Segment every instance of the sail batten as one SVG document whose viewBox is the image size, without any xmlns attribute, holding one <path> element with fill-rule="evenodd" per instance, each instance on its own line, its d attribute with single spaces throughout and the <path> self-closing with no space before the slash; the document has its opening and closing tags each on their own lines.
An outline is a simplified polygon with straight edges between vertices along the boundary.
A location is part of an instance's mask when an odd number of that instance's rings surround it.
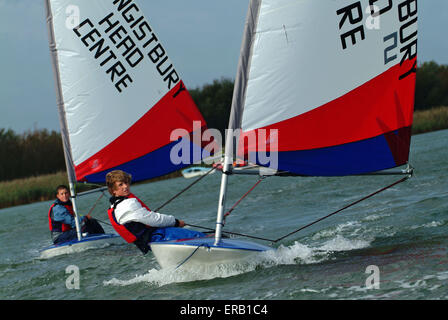
<svg viewBox="0 0 448 320">
<path fill-rule="evenodd" d="M 235 92 L 233 109 L 238 113 L 240 134 L 238 149 L 238 155 L 262 165 L 258 159 L 258 152 L 274 152 L 279 154 L 276 169 L 302 175 L 343 175 L 358 174 L 392 168 L 406 163 L 408 159 L 414 100 L 417 51 L 417 0 L 404 0 L 371 6 L 369 1 L 319 1 L 305 0 L 286 2 L 279 0 L 251 1 L 259 8 L 249 39 L 250 47 L 245 51 L 251 64 L 237 73 L 237 81 L 244 81 L 244 99 L 235 100 Z M 274 134 L 277 144 L 267 143 L 272 142 Z"/>
</svg>

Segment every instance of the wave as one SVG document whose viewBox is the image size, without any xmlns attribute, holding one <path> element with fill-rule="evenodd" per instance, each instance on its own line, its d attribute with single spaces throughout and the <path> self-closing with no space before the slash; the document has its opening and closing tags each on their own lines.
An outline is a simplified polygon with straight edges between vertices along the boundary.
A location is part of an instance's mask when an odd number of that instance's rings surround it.
<svg viewBox="0 0 448 320">
<path fill-rule="evenodd" d="M 446 224 L 446 222 L 444 221 L 431 221 L 433 222 L 426 223 L 422 225 L 414 225 L 410 227 L 408 228 L 412 230 L 413 230 L 421 228 L 430 228 L 442 226 Z"/>
<path fill-rule="evenodd" d="M 103 286 L 126 286 L 144 283 L 159 287 L 175 283 L 209 280 L 217 278 L 226 278 L 267 268 L 284 265 L 311 264 L 323 262 L 331 258 L 332 253 L 337 252 L 353 250 L 364 248 L 370 246 L 370 241 L 347 239 L 339 235 L 334 238 L 326 242 L 319 246 L 313 247 L 297 242 L 289 246 L 280 245 L 277 249 L 260 253 L 252 257 L 250 261 L 246 261 L 234 264 L 228 264 L 212 265 L 189 268 L 187 265 L 178 269 L 151 269 L 143 275 L 135 275 L 132 279 L 123 280 L 115 278 L 103 282 Z"/>
</svg>

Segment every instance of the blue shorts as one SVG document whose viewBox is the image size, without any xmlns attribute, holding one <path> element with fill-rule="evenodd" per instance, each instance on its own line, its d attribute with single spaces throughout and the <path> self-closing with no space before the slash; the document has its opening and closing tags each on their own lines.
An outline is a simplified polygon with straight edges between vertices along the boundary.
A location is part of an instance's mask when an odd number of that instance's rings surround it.
<svg viewBox="0 0 448 320">
<path fill-rule="evenodd" d="M 164 228 L 158 228 L 152 232 L 151 240 L 150 242 L 168 241 L 171 240 L 187 239 L 205 237 L 206 235 L 204 233 L 187 229 L 175 227 L 166 227 Z"/>
</svg>

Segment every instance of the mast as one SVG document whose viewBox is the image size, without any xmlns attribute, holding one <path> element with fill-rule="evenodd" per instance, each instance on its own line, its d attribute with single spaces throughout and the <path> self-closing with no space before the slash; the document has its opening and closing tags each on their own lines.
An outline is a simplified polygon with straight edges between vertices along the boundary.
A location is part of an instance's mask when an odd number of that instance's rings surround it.
<svg viewBox="0 0 448 320">
<path fill-rule="evenodd" d="M 223 221 L 225 205 L 227 188 L 228 176 L 231 168 L 232 160 L 232 155 L 227 150 L 231 148 L 226 148 L 223 166 L 221 184 L 220 189 L 220 193 L 218 207 L 216 227 L 215 240 L 215 245 L 217 245 L 221 242 L 221 238 L 223 225 Z M 229 146 L 228 141 L 233 139 L 233 136 L 230 134 L 231 130 L 229 130 L 227 134 L 226 143 L 226 147 Z"/>
<path fill-rule="evenodd" d="M 250 0 L 241 47 L 232 101 L 232 106 L 229 121 L 229 129 L 226 134 L 225 151 L 219 199 L 217 217 L 215 239 L 215 245 L 219 244 L 221 240 L 224 213 L 227 189 L 228 176 L 231 172 L 231 167 L 233 159 L 234 150 L 236 146 L 235 141 L 235 130 L 241 129 L 241 121 L 247 83 L 253 39 L 258 19 L 259 11 L 261 4 L 261 0 Z"/>
<path fill-rule="evenodd" d="M 64 155 L 67 171 L 70 191 L 75 217 L 75 221 L 78 241 L 82 239 L 81 231 L 78 218 L 76 202 L 76 191 L 74 185 L 76 179 L 74 167 L 70 150 L 70 144 L 65 113 L 61 82 L 60 81 L 60 74 L 59 70 L 58 57 L 54 32 L 53 16 L 52 15 L 50 0 L 45 0 L 46 17 L 49 40 L 49 46 L 56 88 L 56 95 L 59 118 L 62 139 L 63 143 Z"/>
</svg>

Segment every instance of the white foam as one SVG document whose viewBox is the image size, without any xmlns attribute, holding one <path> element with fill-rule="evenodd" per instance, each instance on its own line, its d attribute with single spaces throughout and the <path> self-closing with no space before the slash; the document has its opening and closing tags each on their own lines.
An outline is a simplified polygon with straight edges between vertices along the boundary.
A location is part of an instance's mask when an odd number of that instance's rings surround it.
<svg viewBox="0 0 448 320">
<path fill-rule="evenodd" d="M 360 222 L 356 221 L 350 221 L 345 223 L 337 225 L 335 228 L 326 229 L 321 231 L 317 233 L 313 236 L 313 240 L 319 240 L 319 239 L 331 237 L 341 233 L 342 232 L 351 229 L 355 227 L 359 227 L 361 225 Z"/>
<path fill-rule="evenodd" d="M 189 268 L 187 266 L 177 269 L 150 269 L 146 274 L 138 275 L 126 280 L 122 280 L 114 278 L 103 282 L 105 286 L 110 285 L 123 286 L 132 285 L 138 283 L 147 283 L 158 287 L 174 283 L 208 280 L 216 278 L 225 278 L 253 271 L 260 267 L 267 268 L 282 265 L 311 264 L 321 262 L 329 259 L 332 252 L 345 251 L 363 248 L 370 245 L 370 241 L 358 240 L 349 240 L 339 235 L 334 238 L 317 247 L 313 247 L 297 242 L 290 246 L 285 246 L 281 245 L 275 250 L 266 251 L 256 255 L 251 260 L 236 264 L 214 265 Z"/>
<path fill-rule="evenodd" d="M 305 264 L 318 262 L 315 250 L 312 248 L 298 242 L 296 242 L 291 246 L 286 247 L 282 245 L 275 250 L 263 252 L 257 256 L 258 263 L 269 266 L 270 265 L 285 265 L 301 263 L 305 263 Z"/>
<path fill-rule="evenodd" d="M 132 278 L 127 280 L 122 280 L 114 278 L 108 281 L 102 282 L 105 286 L 110 285 L 125 286 L 144 282 L 158 287 L 174 283 L 178 283 L 213 279 L 216 278 L 225 278 L 254 270 L 255 267 L 236 265 L 216 265 L 212 266 L 208 266 L 189 268 L 184 267 L 177 269 L 172 268 L 162 269 L 150 269 L 146 274 L 140 275 L 136 275 Z"/>
<path fill-rule="evenodd" d="M 414 230 L 420 228 L 428 228 L 437 227 L 442 225 L 445 223 L 442 221 L 432 221 L 432 222 L 421 225 L 415 225 L 410 227 L 411 230 Z"/>
<path fill-rule="evenodd" d="M 259 255 L 259 259 L 265 258 L 264 263 L 279 265 L 288 264 L 295 264 L 299 263 L 304 264 L 310 264 L 328 260 L 331 253 L 342 251 L 347 251 L 364 248 L 370 246 L 370 241 L 362 240 L 349 240 L 340 235 L 339 235 L 334 238 L 329 240 L 320 246 L 314 247 L 309 246 L 296 242 L 291 246 L 286 247 L 280 246 L 277 250 L 265 252 Z"/>
<path fill-rule="evenodd" d="M 339 235 L 334 238 L 328 241 L 323 245 L 320 248 L 320 250 L 329 251 L 333 252 L 334 251 L 348 251 L 352 250 L 361 249 L 369 246 L 371 241 L 365 240 L 351 240 L 347 239 L 340 235 Z"/>
<path fill-rule="evenodd" d="M 391 214 L 386 213 L 384 214 L 373 214 L 368 216 L 364 218 L 363 217 L 363 221 L 376 221 L 381 219 L 387 217 L 391 216 Z"/>
</svg>

